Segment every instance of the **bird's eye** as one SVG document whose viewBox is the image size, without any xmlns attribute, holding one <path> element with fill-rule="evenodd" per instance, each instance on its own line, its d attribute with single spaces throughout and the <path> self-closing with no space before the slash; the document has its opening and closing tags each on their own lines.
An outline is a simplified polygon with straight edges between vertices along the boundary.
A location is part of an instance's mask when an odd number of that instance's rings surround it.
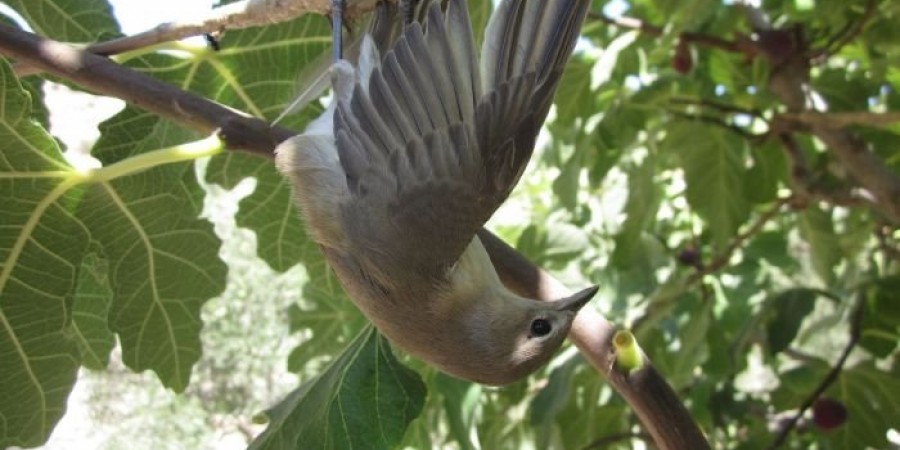
<svg viewBox="0 0 900 450">
<path fill-rule="evenodd" d="M 532 336 L 542 337 L 548 334 L 552 331 L 552 326 L 550 322 L 546 319 L 536 319 L 531 322 L 530 330 Z"/>
</svg>

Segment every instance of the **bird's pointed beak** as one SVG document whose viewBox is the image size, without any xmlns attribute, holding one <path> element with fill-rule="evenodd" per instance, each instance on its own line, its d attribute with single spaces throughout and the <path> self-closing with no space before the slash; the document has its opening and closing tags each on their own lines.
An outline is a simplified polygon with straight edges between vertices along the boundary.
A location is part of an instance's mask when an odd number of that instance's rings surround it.
<svg viewBox="0 0 900 450">
<path fill-rule="evenodd" d="M 554 302 L 557 310 L 562 311 L 568 311 L 576 313 L 596 294 L 600 287 L 596 285 L 582 290 L 568 297 L 563 298 Z"/>
</svg>

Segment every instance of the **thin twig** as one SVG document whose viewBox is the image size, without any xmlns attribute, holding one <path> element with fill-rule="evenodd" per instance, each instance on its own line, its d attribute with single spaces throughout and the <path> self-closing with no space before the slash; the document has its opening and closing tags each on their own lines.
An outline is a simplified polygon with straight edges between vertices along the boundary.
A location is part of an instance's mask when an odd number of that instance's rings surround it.
<svg viewBox="0 0 900 450">
<path fill-rule="evenodd" d="M 644 34 L 652 36 L 659 36 L 663 34 L 663 28 L 649 24 L 643 20 L 627 17 L 612 18 L 600 12 L 591 11 L 588 15 L 588 19 L 598 20 L 607 24 L 631 30 L 637 30 Z"/>
<path fill-rule="evenodd" d="M 858 342 L 861 334 L 861 325 L 864 314 L 864 301 L 859 300 L 852 314 L 850 326 L 850 334 L 849 339 L 841 355 L 829 372 L 816 388 L 804 401 L 799 408 L 796 414 L 786 423 L 767 450 L 773 450 L 783 444 L 787 437 L 796 426 L 804 414 L 823 393 L 836 381 L 844 366 L 848 357 Z"/>
<path fill-rule="evenodd" d="M 740 35 L 734 40 L 730 40 L 704 33 L 685 31 L 678 34 L 679 41 L 705 47 L 715 48 L 734 53 L 739 53 L 752 57 L 758 53 L 755 43 L 748 37 Z M 646 35 L 656 37 L 661 36 L 665 33 L 665 29 L 636 18 L 624 17 L 613 18 L 601 12 L 590 11 L 587 18 L 597 20 L 606 24 L 630 30 L 637 30 Z"/>
<path fill-rule="evenodd" d="M 685 42 L 705 47 L 714 48 L 728 52 L 741 54 L 750 57 L 754 57 L 758 52 L 758 47 L 756 43 L 746 36 L 738 35 L 738 39 L 730 40 L 704 33 L 690 32 L 681 32 L 680 39 Z"/>
<path fill-rule="evenodd" d="M 749 109 L 726 103 L 706 99 L 702 99 L 687 97 L 672 97 L 667 100 L 674 105 L 692 105 L 714 109 L 722 112 L 734 114 L 743 114 L 766 121 L 761 111 L 754 109 Z"/>
<path fill-rule="evenodd" d="M 723 128 L 728 131 L 735 133 L 753 143 L 757 143 L 763 141 L 768 137 L 768 133 L 760 134 L 756 134 L 748 131 L 736 125 L 724 122 L 721 118 L 705 115 L 701 115 L 686 113 L 682 111 L 673 110 L 669 110 L 670 113 L 686 120 L 691 120 L 703 122 Z"/>
<path fill-rule="evenodd" d="M 850 42 L 861 34 L 868 22 L 874 17 L 877 4 L 876 0 L 869 0 L 861 17 L 850 25 L 847 30 L 836 34 L 823 48 L 810 57 L 811 59 L 823 61 L 833 55 Z"/>
<path fill-rule="evenodd" d="M 787 205 L 793 201 L 793 196 L 787 196 L 777 200 L 773 206 L 761 214 L 753 224 L 734 238 L 725 250 L 716 257 L 708 264 L 690 276 L 687 281 L 688 285 L 696 282 L 703 278 L 703 276 L 716 272 L 728 264 L 736 250 L 742 247 L 746 241 L 761 231 L 765 225 L 779 213 L 783 206 Z"/>
<path fill-rule="evenodd" d="M 772 130 L 782 145 L 790 165 L 790 178 L 793 190 L 800 198 L 798 200 L 806 201 L 811 196 L 810 189 L 812 175 L 807 163 L 806 158 L 791 132 L 783 132 L 779 131 L 777 125 L 781 122 L 773 121 L 774 126 Z"/>
<path fill-rule="evenodd" d="M 778 114 L 777 118 L 782 120 L 799 123 L 804 125 L 810 127 L 815 125 L 835 129 L 839 129 L 854 125 L 859 125 L 875 127 L 887 127 L 900 122 L 900 112 L 889 112 L 877 113 L 865 111 L 839 112 L 830 112 L 803 111 L 799 112 L 791 112 Z"/>
<path fill-rule="evenodd" d="M 330 13 L 330 0 L 242 0 L 217 7 L 205 16 L 191 19 L 164 23 L 144 32 L 90 45 L 83 49 L 94 54 L 108 56 L 141 49 L 164 43 L 226 30 L 268 25 L 288 21 L 308 13 L 323 14 Z M 363 13 L 372 9 L 377 0 L 355 0 L 349 2 L 343 16 L 345 20 L 352 21 Z M 40 73 L 40 68 L 27 64 L 17 64 L 13 69 L 19 77 Z"/>
</svg>

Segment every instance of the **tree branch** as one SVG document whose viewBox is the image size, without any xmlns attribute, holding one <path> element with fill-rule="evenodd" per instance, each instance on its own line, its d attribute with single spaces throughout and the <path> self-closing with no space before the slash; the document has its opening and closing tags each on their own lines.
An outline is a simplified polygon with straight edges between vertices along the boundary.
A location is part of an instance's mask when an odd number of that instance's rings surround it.
<svg viewBox="0 0 900 450">
<path fill-rule="evenodd" d="M 809 124 L 809 132 L 823 142 L 828 150 L 853 178 L 855 183 L 868 191 L 877 205 L 877 211 L 893 223 L 900 223 L 900 177 L 884 164 L 868 147 L 867 143 L 854 133 L 841 127 L 835 127 L 823 120 L 819 120 Z M 769 81 L 769 90 L 787 107 L 788 113 L 799 114 L 815 113 L 810 100 L 811 88 L 809 84 L 810 66 L 809 56 L 804 42 L 795 42 L 786 55 L 784 48 L 773 46 L 759 46 L 767 57 L 774 64 Z M 785 30 L 773 29 L 764 14 L 757 8 L 741 3 L 749 20 L 760 35 L 760 41 L 765 41 L 768 36 L 775 36 L 770 40 L 774 42 L 784 40 L 776 37 L 785 34 Z"/>
<path fill-rule="evenodd" d="M 119 65 L 106 58 L 8 26 L 0 24 L 0 54 L 19 60 L 99 94 L 119 98 L 143 109 L 202 133 L 218 132 L 227 148 L 265 155 L 269 154 L 276 145 L 294 134 L 291 130 L 271 126 L 263 121 L 180 89 L 138 72 Z"/>
<path fill-rule="evenodd" d="M 773 206 L 767 210 L 748 228 L 735 237 L 724 251 L 707 264 L 688 278 L 686 285 L 692 284 L 698 281 L 708 274 L 716 272 L 729 263 L 736 250 L 743 246 L 746 241 L 761 231 L 766 224 L 778 214 L 784 205 L 789 204 L 793 201 L 793 196 L 787 196 L 777 200 Z"/>
<path fill-rule="evenodd" d="M 839 129 L 854 125 L 858 125 L 874 127 L 885 127 L 893 125 L 900 122 L 900 112 L 892 112 L 876 113 L 865 111 L 839 112 L 830 112 L 803 111 L 799 112 L 789 112 L 780 114 L 773 120 L 783 120 L 800 124 L 808 127 L 817 126 L 834 129 Z"/>
<path fill-rule="evenodd" d="M 822 50 L 811 56 L 814 59 L 825 60 L 861 34 L 867 24 L 874 15 L 878 3 L 874 0 L 869 0 L 866 5 L 865 9 L 862 16 L 848 27 L 845 32 L 838 33 L 826 44 Z"/>
<path fill-rule="evenodd" d="M 708 47 L 721 49 L 726 51 L 754 56 L 758 53 L 755 42 L 745 36 L 739 35 L 737 39 L 733 40 L 724 39 L 710 34 L 685 31 L 679 33 L 679 39 L 683 42 Z M 589 19 L 598 20 L 609 25 L 632 30 L 637 30 L 649 36 L 662 36 L 666 32 L 664 28 L 650 24 L 642 20 L 629 17 L 612 18 L 602 13 L 593 11 L 588 14 Z"/>
<path fill-rule="evenodd" d="M 669 109 L 669 113 L 685 120 L 694 121 L 699 121 L 719 127 L 736 134 L 752 143 L 756 143 L 764 141 L 769 136 L 765 133 L 755 134 L 743 128 L 733 124 L 727 123 L 718 117 L 713 116 L 687 113 L 682 111 Z"/>
<path fill-rule="evenodd" d="M 601 21 L 608 25 L 616 26 L 622 28 L 633 30 L 637 30 L 644 34 L 652 36 L 658 36 L 662 35 L 664 31 L 663 28 L 653 25 L 639 19 L 627 17 L 612 18 L 600 12 L 589 11 L 588 18 Z"/>
<path fill-rule="evenodd" d="M 106 58 L 6 26 L 0 26 L 0 54 L 11 56 L 102 95 L 120 98 L 146 110 L 203 133 L 218 130 L 228 148 L 246 150 L 271 158 L 277 144 L 293 135 L 293 131 L 268 124 L 114 63 Z M 629 403 L 659 447 L 664 450 L 701 450 L 710 448 L 703 434 L 671 387 L 649 362 L 640 369 L 625 373 L 615 369 L 615 354 L 611 342 L 616 329 L 605 317 L 590 309 L 583 309 L 574 322 L 569 336 L 585 357 Z M 565 286 L 487 230 L 482 229 L 479 234 L 503 282 L 515 292 L 540 300 L 554 300 L 572 293 Z"/>
<path fill-rule="evenodd" d="M 668 99 L 669 103 L 674 105 L 695 106 L 706 108 L 710 108 L 724 113 L 748 115 L 761 120 L 766 121 L 765 117 L 761 111 L 753 109 L 748 109 L 730 104 L 702 98 L 682 97 L 675 96 Z"/>
<path fill-rule="evenodd" d="M 645 429 L 659 448 L 665 450 L 687 449 L 701 450 L 710 448 L 703 434 L 671 387 L 644 354 L 645 365 L 639 369 L 626 373 L 615 368 L 616 355 L 612 342 L 617 328 L 604 317 L 592 309 L 584 308 L 578 315 L 572 325 L 569 337 L 583 355 L 597 371 L 605 375 L 608 382 L 627 402 L 636 413 Z M 487 230 L 482 229 L 478 234 L 504 284 L 519 295 L 548 301 L 569 295 L 570 291 L 548 273 L 534 265 L 514 249 Z"/>
<path fill-rule="evenodd" d="M 144 32 L 89 45 L 84 49 L 88 52 L 105 56 L 119 54 L 190 37 L 219 32 L 229 29 L 239 29 L 288 21 L 307 13 L 326 14 L 330 12 L 330 0 L 243 0 L 215 8 L 206 16 L 182 21 L 166 22 Z M 378 0 L 349 0 L 343 16 L 350 23 L 364 13 L 372 9 Z M 36 66 L 28 64 L 16 64 L 15 73 L 20 77 L 40 73 L 41 69 Z"/>
<path fill-rule="evenodd" d="M 877 210 L 893 223 L 900 223 L 900 177 L 886 166 L 868 147 L 866 142 L 844 127 L 853 124 L 880 126 L 897 122 L 897 113 L 877 114 L 861 112 L 849 113 L 823 113 L 814 111 L 807 100 L 811 89 L 808 82 L 811 56 L 798 28 L 786 29 L 775 29 L 765 13 L 748 0 L 735 0 L 734 4 L 743 10 L 748 21 L 758 34 L 756 42 L 742 35 L 733 41 L 699 33 L 683 32 L 680 37 L 683 41 L 745 54 L 749 57 L 763 55 L 773 65 L 768 87 L 788 109 L 788 113 L 783 115 L 808 126 L 808 131 L 824 143 L 839 163 L 845 167 L 856 183 L 868 191 L 877 206 Z M 652 36 L 661 36 L 665 29 L 634 18 L 611 18 L 601 13 L 592 12 L 589 17 L 613 25 L 637 30 Z M 862 17 L 840 38 L 828 46 L 825 52 L 832 52 L 844 45 L 859 34 L 874 13 L 875 2 L 870 0 Z"/>
</svg>

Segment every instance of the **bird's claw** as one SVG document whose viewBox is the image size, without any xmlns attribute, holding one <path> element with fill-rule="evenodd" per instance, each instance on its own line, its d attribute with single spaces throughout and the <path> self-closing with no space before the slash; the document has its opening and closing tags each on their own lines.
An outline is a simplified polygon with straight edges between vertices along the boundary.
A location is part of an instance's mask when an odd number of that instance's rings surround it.
<svg viewBox="0 0 900 450">
<path fill-rule="evenodd" d="M 331 0 L 332 41 L 333 45 L 333 62 L 336 62 L 342 59 L 342 50 L 343 46 L 342 39 L 343 14 L 345 9 L 345 4 L 346 0 Z"/>
</svg>

